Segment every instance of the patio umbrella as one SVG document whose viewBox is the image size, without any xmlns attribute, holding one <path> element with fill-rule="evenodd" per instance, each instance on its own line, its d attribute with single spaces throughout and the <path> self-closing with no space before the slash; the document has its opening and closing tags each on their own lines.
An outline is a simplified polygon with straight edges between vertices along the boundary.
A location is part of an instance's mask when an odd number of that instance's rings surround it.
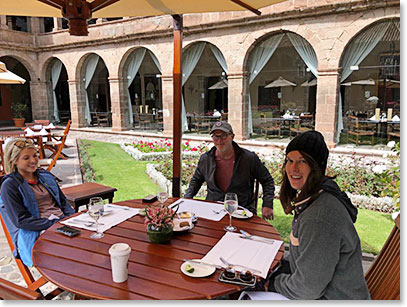
<svg viewBox="0 0 407 307">
<path fill-rule="evenodd" d="M 317 79 L 315 78 L 310 81 L 308 81 L 308 80 L 301 84 L 302 87 L 306 87 L 315 86 L 317 85 Z"/>
<path fill-rule="evenodd" d="M 224 89 L 228 87 L 228 85 L 227 80 L 224 80 L 224 79 L 216 83 L 207 89 L 211 90 Z"/>
<path fill-rule="evenodd" d="M 387 88 L 400 88 L 400 82 L 399 80 L 385 79 L 379 79 L 379 85 L 384 86 Z"/>
<path fill-rule="evenodd" d="M 260 16 L 261 12 L 257 9 L 287 0 L 207 0 L 203 1 L 171 0 L 96 0 L 92 1 L 80 0 L 0 0 L 0 15 L 51 17 L 66 17 L 69 22 L 69 33 L 73 35 L 86 36 L 88 32 L 87 27 L 87 20 L 91 18 L 127 17 L 144 16 L 153 16 L 170 14 L 173 16 L 174 34 L 173 97 L 174 97 L 173 116 L 173 196 L 180 197 L 181 167 L 181 96 L 182 78 L 181 63 L 183 22 L 181 14 L 192 13 L 235 11 L 249 10 Z"/>
<path fill-rule="evenodd" d="M 343 86 L 360 85 L 374 85 L 376 84 L 374 80 L 370 78 L 369 79 L 365 79 L 354 81 L 344 83 L 340 84 Z"/>
<path fill-rule="evenodd" d="M 265 88 L 282 87 L 292 86 L 296 86 L 296 84 L 285 79 L 280 76 L 280 77 L 272 82 L 265 86 Z"/>
<path fill-rule="evenodd" d="M 26 80 L 13 73 L 8 70 L 7 71 L 6 65 L 2 62 L 0 60 L 0 84 L 24 84 Z"/>
</svg>

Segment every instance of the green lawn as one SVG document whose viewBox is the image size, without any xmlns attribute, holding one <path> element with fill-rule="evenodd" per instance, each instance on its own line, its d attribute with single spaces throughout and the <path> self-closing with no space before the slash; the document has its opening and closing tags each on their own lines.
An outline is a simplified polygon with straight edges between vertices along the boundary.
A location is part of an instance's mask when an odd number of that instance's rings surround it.
<svg viewBox="0 0 407 307">
<path fill-rule="evenodd" d="M 116 144 L 111 144 L 94 141 L 86 141 L 89 145 L 88 151 L 90 158 L 91 164 L 95 172 L 97 182 L 117 188 L 114 200 L 119 201 L 138 198 L 142 198 L 149 194 L 155 194 L 157 190 L 155 185 L 146 174 L 145 170 L 147 162 L 136 161 L 129 155 L 120 149 L 120 146 Z M 394 224 L 391 218 L 390 214 L 386 214 L 363 209 L 359 209 L 358 219 L 355 225 L 360 237 L 363 251 L 369 253 L 377 254 L 380 250 L 388 236 Z M 285 242 L 289 242 L 289 235 L 291 227 L 292 215 L 285 215 L 278 200 L 275 200 L 275 217 L 271 224 L 278 230 Z M 261 198 L 258 203 L 261 205 Z"/>
</svg>

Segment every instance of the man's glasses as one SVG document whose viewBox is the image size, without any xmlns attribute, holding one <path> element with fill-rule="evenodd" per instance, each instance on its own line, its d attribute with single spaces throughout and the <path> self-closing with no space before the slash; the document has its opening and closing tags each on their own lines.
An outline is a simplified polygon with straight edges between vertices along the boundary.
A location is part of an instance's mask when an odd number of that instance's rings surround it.
<svg viewBox="0 0 407 307">
<path fill-rule="evenodd" d="M 211 136 L 213 140 L 224 140 L 230 135 L 226 133 L 222 133 L 224 134 L 216 135 L 214 134 Z"/>
<path fill-rule="evenodd" d="M 20 140 L 22 141 L 18 141 L 14 143 L 15 146 L 21 149 L 27 146 L 30 146 L 34 144 L 31 140 Z"/>
</svg>

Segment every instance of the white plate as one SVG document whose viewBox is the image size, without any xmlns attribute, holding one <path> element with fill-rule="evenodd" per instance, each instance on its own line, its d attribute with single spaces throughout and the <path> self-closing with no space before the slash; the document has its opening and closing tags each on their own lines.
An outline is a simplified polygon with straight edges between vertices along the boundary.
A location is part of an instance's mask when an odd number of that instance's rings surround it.
<svg viewBox="0 0 407 307">
<path fill-rule="evenodd" d="M 175 217 L 173 221 L 174 223 L 173 231 L 176 232 L 181 232 L 190 230 L 195 227 L 192 221 L 192 218 L 186 219 L 177 219 Z M 179 223 L 186 221 L 189 222 L 189 226 L 179 227 Z"/>
<path fill-rule="evenodd" d="M 254 214 L 251 211 L 247 210 L 238 209 L 240 210 L 236 210 L 232 215 L 232 217 L 240 219 L 247 219 L 252 217 L 253 215 Z M 245 210 L 246 215 L 242 215 L 242 214 Z"/>
<path fill-rule="evenodd" d="M 180 268 L 183 273 L 191 277 L 205 277 L 209 276 L 214 273 L 216 269 L 215 267 L 197 264 L 193 264 L 186 262 L 184 262 L 181 266 Z M 186 267 L 188 264 L 192 266 L 195 269 L 194 272 L 190 273 L 186 271 Z M 201 260 L 199 259 L 193 259 L 199 261 Z"/>
</svg>

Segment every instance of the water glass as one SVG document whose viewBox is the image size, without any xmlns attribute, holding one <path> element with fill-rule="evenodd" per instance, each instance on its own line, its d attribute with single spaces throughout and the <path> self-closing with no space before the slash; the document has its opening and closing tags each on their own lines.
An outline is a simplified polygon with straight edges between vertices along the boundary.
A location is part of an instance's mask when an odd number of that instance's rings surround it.
<svg viewBox="0 0 407 307">
<path fill-rule="evenodd" d="M 159 187 L 158 186 L 157 198 L 158 200 L 161 204 L 162 207 L 164 204 L 168 199 L 169 198 L 168 187 L 166 187 L 163 189 Z"/>
<path fill-rule="evenodd" d="M 88 215 L 95 221 L 96 225 L 96 232 L 91 234 L 90 238 L 98 239 L 103 237 L 104 236 L 102 232 L 99 232 L 99 225 L 98 221 L 101 216 L 103 215 L 104 207 L 104 200 L 99 197 L 95 198 L 91 198 L 91 199 L 88 206 Z"/>
<path fill-rule="evenodd" d="M 224 228 L 226 231 L 230 231 L 231 232 L 236 231 L 237 228 L 234 226 L 232 226 L 232 214 L 237 210 L 238 206 L 238 198 L 236 193 L 228 193 L 225 195 L 224 206 L 226 211 L 228 212 L 230 221 L 229 220 L 229 225 Z"/>
</svg>

